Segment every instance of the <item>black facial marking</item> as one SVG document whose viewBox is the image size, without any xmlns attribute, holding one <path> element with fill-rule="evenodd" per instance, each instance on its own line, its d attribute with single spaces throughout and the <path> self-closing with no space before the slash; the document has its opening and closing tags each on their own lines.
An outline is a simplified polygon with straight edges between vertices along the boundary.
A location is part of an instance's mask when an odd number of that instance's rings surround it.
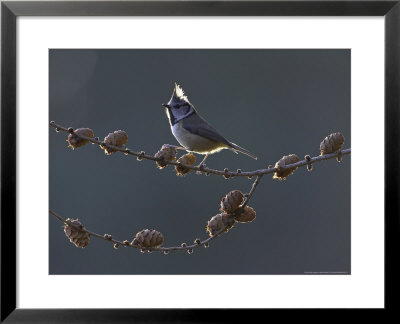
<svg viewBox="0 0 400 324">
<path fill-rule="evenodd" d="M 190 108 L 190 105 L 187 103 L 183 103 L 181 104 L 175 104 L 173 107 L 176 109 L 178 109 L 182 107 L 186 107 L 185 106 Z"/>
</svg>

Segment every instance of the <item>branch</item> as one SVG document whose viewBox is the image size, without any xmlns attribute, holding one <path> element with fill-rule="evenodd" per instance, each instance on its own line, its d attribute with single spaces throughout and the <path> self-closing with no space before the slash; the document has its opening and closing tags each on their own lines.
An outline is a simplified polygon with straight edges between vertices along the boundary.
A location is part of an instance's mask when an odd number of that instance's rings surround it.
<svg viewBox="0 0 400 324">
<path fill-rule="evenodd" d="M 255 189 L 260 181 L 262 175 L 257 177 L 253 184 L 249 193 L 244 195 L 245 199 L 241 206 L 236 209 L 234 213 L 229 214 L 228 223 L 219 230 L 214 234 L 208 238 L 203 240 L 195 239 L 193 245 L 187 245 L 186 243 L 182 243 L 181 246 L 161 247 L 157 247 L 145 248 L 133 244 L 127 240 L 121 241 L 114 239 L 111 235 L 107 234 L 101 235 L 87 229 L 81 225 L 76 225 L 70 219 L 65 219 L 50 209 L 49 211 L 51 215 L 55 216 L 60 222 L 73 228 L 77 231 L 87 233 L 91 237 L 93 237 L 107 241 L 114 244 L 114 248 L 119 248 L 117 247 L 122 246 L 134 248 L 141 249 L 142 252 L 149 251 L 147 252 L 158 251 L 163 252 L 166 254 L 171 251 L 182 250 L 186 250 L 189 254 L 193 252 L 194 249 L 202 246 L 207 247 L 209 246 L 209 242 L 220 236 L 220 235 L 228 230 L 233 227 L 235 217 L 243 212 L 244 209 L 250 200 L 254 193 Z"/>
<path fill-rule="evenodd" d="M 73 149 L 84 145 L 88 142 L 99 145 L 108 154 L 119 152 L 129 155 L 136 156 L 138 160 L 144 159 L 159 162 L 159 168 L 169 164 L 181 168 L 181 174 L 185 174 L 189 169 L 200 173 L 220 175 L 226 178 L 235 177 L 246 177 L 250 178 L 257 176 L 248 194 L 244 194 L 238 190 L 230 191 L 221 201 L 220 213 L 209 220 L 206 228 L 211 237 L 203 240 L 195 239 L 194 244 L 190 245 L 183 243 L 179 246 L 161 247 L 164 239 L 162 234 L 155 230 L 143 230 L 137 233 L 132 242 L 115 240 L 110 234 L 101 235 L 88 230 L 77 220 L 64 219 L 51 210 L 48 211 L 64 224 L 64 231 L 68 238 L 78 247 L 85 247 L 89 242 L 89 237 L 94 237 L 108 241 L 114 244 L 114 248 L 121 246 L 139 248 L 143 252 L 161 251 L 168 255 L 168 251 L 183 250 L 192 253 L 194 249 L 201 246 L 208 247 L 209 242 L 230 229 L 237 223 L 245 223 L 252 222 L 256 216 L 256 212 L 248 204 L 264 175 L 274 173 L 273 179 L 285 180 L 290 175 L 299 167 L 306 166 L 308 171 L 312 171 L 312 164 L 335 158 L 340 162 L 343 156 L 351 154 L 351 148 L 341 150 L 345 137 L 340 133 L 333 133 L 326 137 L 320 144 L 321 155 L 313 157 L 306 155 L 302 162 L 295 153 L 283 157 L 272 167 L 270 166 L 266 169 L 260 169 L 248 172 L 244 172 L 239 169 L 235 172 L 231 172 L 227 169 L 221 170 L 210 169 L 203 166 L 196 166 L 180 163 L 181 157 L 177 162 L 173 161 L 177 152 L 172 158 L 163 158 L 147 155 L 143 151 L 135 152 L 122 146 L 127 142 L 127 134 L 121 130 L 108 135 L 104 142 L 95 137 L 91 129 L 80 129 L 75 132 L 72 128 L 66 128 L 51 121 L 50 125 L 58 132 L 62 131 L 70 134 L 67 140 Z M 109 143 L 116 143 L 121 146 L 112 145 Z M 172 146 L 166 145 L 169 151 Z M 112 141 L 110 135 L 114 136 Z"/>
<path fill-rule="evenodd" d="M 125 154 L 134 156 L 141 160 L 143 159 L 162 162 L 166 164 L 177 166 L 182 166 L 181 162 L 163 160 L 163 159 L 148 155 L 146 155 L 144 151 L 138 152 L 133 151 L 127 148 L 123 148 L 119 146 L 110 145 L 103 142 L 96 138 L 76 134 L 72 128 L 67 128 L 59 125 L 52 121 L 51 120 L 50 126 L 56 129 L 57 132 L 61 131 L 75 135 L 90 142 Z M 260 169 L 246 172 L 239 170 L 236 172 L 229 171 L 228 169 L 220 170 L 197 166 L 188 165 L 184 165 L 185 168 L 196 171 L 199 173 L 212 174 L 223 176 L 226 178 L 237 177 L 250 177 L 271 174 L 278 171 L 278 167 L 269 167 L 265 169 Z M 289 165 L 286 165 L 284 168 L 290 169 L 312 164 L 326 160 L 340 157 L 342 156 L 351 154 L 351 148 L 349 148 L 333 153 L 321 155 L 314 157 L 309 160 L 305 159 Z"/>
</svg>

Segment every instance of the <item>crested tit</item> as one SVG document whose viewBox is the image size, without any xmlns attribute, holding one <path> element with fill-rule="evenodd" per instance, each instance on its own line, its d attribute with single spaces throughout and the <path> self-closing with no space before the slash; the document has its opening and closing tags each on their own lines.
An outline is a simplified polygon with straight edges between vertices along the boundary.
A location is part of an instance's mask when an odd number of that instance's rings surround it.
<svg viewBox="0 0 400 324">
<path fill-rule="evenodd" d="M 172 132 L 177 141 L 183 146 L 182 149 L 200 154 L 206 155 L 200 165 L 203 165 L 209 154 L 212 154 L 220 151 L 223 149 L 229 149 L 236 153 L 241 152 L 257 160 L 257 157 L 245 149 L 227 140 L 220 134 L 205 120 L 201 117 L 185 95 L 181 87 L 175 83 L 173 94 L 168 104 L 162 104 L 165 108 Z"/>
</svg>

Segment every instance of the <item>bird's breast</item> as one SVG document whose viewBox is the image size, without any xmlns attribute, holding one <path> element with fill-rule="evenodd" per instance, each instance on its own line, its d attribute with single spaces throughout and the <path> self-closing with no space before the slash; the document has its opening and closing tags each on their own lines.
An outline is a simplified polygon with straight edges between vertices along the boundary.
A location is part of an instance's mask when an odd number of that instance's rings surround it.
<svg viewBox="0 0 400 324">
<path fill-rule="evenodd" d="M 172 126 L 171 125 L 171 130 L 173 134 L 179 143 L 190 151 L 197 153 L 204 154 L 217 152 L 225 148 L 227 148 L 225 144 L 219 143 L 215 141 L 210 140 L 206 138 L 190 132 L 182 126 L 182 121 L 179 122 Z"/>
</svg>

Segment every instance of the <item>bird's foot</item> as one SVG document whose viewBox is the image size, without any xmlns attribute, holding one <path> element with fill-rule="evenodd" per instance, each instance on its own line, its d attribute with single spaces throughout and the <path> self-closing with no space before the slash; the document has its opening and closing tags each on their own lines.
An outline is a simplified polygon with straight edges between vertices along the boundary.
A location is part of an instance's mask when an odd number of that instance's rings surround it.
<svg viewBox="0 0 400 324">
<path fill-rule="evenodd" d="M 196 171 L 196 174 L 201 174 L 204 172 L 200 171 L 201 170 L 204 170 L 206 168 L 206 164 L 203 162 L 202 162 L 198 165 L 197 166 L 200 170 L 198 171 Z"/>
</svg>

